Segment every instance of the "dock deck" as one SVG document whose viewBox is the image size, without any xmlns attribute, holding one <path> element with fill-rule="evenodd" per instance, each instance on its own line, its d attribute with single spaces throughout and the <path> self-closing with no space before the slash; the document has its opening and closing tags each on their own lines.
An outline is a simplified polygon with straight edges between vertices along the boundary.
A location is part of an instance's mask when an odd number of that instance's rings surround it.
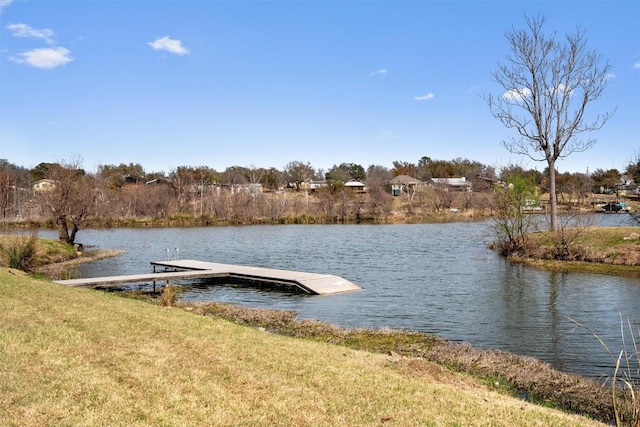
<svg viewBox="0 0 640 427">
<path fill-rule="evenodd" d="M 193 260 L 173 260 L 171 261 L 155 261 L 150 263 L 154 266 L 154 273 L 120 276 L 103 277 L 80 279 L 58 280 L 54 283 L 78 287 L 90 287 L 114 285 L 125 283 L 135 283 L 151 281 L 199 279 L 227 277 L 276 285 L 293 286 L 306 293 L 316 295 L 324 295 L 355 291 L 363 288 L 341 277 L 333 275 L 256 267 L 215 263 Z M 162 272 L 155 272 L 157 267 L 161 267 L 166 270 Z"/>
</svg>

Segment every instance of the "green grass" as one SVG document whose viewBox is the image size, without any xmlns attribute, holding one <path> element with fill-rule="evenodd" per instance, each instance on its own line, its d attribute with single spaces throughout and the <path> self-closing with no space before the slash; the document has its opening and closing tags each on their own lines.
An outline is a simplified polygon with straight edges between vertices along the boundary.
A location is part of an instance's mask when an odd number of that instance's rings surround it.
<svg viewBox="0 0 640 427">
<path fill-rule="evenodd" d="M 289 426 L 335 426 L 504 425 L 587 426 L 600 424 L 581 417 L 535 406 L 492 391 L 469 377 L 455 373 L 421 359 L 404 358 L 399 362 L 388 362 L 387 356 L 323 343 L 281 336 L 216 318 L 89 290 L 68 288 L 28 277 L 12 270 L 0 269 L 0 420 L 7 426 L 57 425 L 62 426 L 146 425 Z"/>
</svg>

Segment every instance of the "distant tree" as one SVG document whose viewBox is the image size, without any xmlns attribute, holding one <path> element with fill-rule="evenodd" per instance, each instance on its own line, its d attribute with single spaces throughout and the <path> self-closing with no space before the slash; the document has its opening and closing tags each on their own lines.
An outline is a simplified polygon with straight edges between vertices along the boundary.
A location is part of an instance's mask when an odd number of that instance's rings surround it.
<svg viewBox="0 0 640 427">
<path fill-rule="evenodd" d="M 252 184 L 256 184 L 261 182 L 264 172 L 265 172 L 263 168 L 258 168 L 253 165 L 249 167 L 245 168 L 245 176 L 248 182 Z"/>
<path fill-rule="evenodd" d="M 364 181 L 366 177 L 366 173 L 364 169 L 361 165 L 353 163 L 342 163 L 339 165 L 334 165 L 326 174 L 327 180 L 336 181 L 340 182 L 345 183 L 352 179 L 362 181 Z"/>
<path fill-rule="evenodd" d="M 391 171 L 387 168 L 383 166 L 379 165 L 370 165 L 367 169 L 365 182 L 369 188 L 376 186 L 383 187 L 387 185 L 388 181 L 392 179 L 392 175 Z"/>
<path fill-rule="evenodd" d="M 144 168 L 139 164 L 132 164 L 134 163 L 126 164 L 122 163 L 119 165 L 101 165 L 97 167 L 96 178 L 100 179 L 108 183 L 108 186 L 112 188 L 119 188 L 126 184 L 137 183 L 144 183 L 146 180 Z"/>
<path fill-rule="evenodd" d="M 610 169 L 606 171 L 602 169 L 596 169 L 591 175 L 593 187 L 592 191 L 595 193 L 611 193 L 616 191 L 616 187 L 620 184 L 621 174 L 617 169 Z"/>
<path fill-rule="evenodd" d="M 171 172 L 169 176 L 169 180 L 177 201 L 178 213 L 184 213 L 191 212 L 194 216 L 198 214 L 204 214 L 205 193 L 213 187 L 211 186 L 219 180 L 220 174 L 214 170 L 206 166 L 193 167 L 191 166 L 180 166 Z M 242 176 L 241 172 L 235 171 Z"/>
<path fill-rule="evenodd" d="M 524 30 L 511 29 L 505 34 L 511 53 L 493 74 L 494 79 L 505 91 L 499 96 L 488 96 L 486 100 L 493 116 L 508 128 L 516 130 L 518 137 L 503 141 L 503 146 L 511 152 L 527 156 L 535 161 L 547 161 L 549 175 L 551 228 L 557 231 L 556 161 L 573 153 L 587 150 L 595 143 L 595 139 L 581 140 L 578 135 L 600 129 L 613 113 L 598 115 L 592 120 L 586 120 L 585 113 L 587 105 L 600 97 L 607 85 L 611 67 L 598 53 L 587 51 L 584 30 L 578 29 L 576 33 L 567 35 L 564 40 L 558 40 L 554 36 L 548 37 L 542 33 L 545 17 L 526 18 L 528 29 Z"/>
<path fill-rule="evenodd" d="M 211 195 L 213 186 L 217 182 L 219 175 L 216 171 L 206 166 L 199 166 L 193 170 L 193 180 L 195 185 L 196 195 L 198 197 L 199 207 L 199 214 L 204 215 L 205 195 L 207 192 Z"/>
<path fill-rule="evenodd" d="M 45 179 L 49 176 L 50 172 L 50 168 L 58 166 L 56 163 L 49 163 L 41 162 L 34 168 L 29 171 L 32 177 L 33 181 L 37 181 Z"/>
<path fill-rule="evenodd" d="M 581 173 L 567 173 L 557 174 L 556 177 L 557 182 L 556 188 L 561 202 L 569 206 L 574 205 L 579 205 L 583 203 L 585 199 L 591 191 L 591 180 L 588 175 Z"/>
<path fill-rule="evenodd" d="M 416 165 L 410 162 L 404 161 L 393 161 L 392 163 L 393 167 L 390 171 L 393 177 L 404 175 L 411 176 L 416 178 L 417 173 L 417 169 Z M 423 157 L 424 160 L 427 157 Z"/>
<path fill-rule="evenodd" d="M 458 177 L 458 169 L 456 165 L 451 161 L 439 160 L 432 160 L 427 164 L 427 168 L 429 176 L 433 178 L 445 178 Z"/>
<path fill-rule="evenodd" d="M 59 240 L 69 244 L 74 244 L 77 232 L 87 226 L 87 221 L 93 212 L 95 197 L 94 187 L 92 178 L 86 175 L 84 170 L 80 168 L 80 160 L 71 161 L 48 165 L 46 178 L 52 180 L 54 184 L 51 189 L 39 192 L 38 196 L 43 205 L 52 215 L 58 228 L 58 234 Z"/>
<path fill-rule="evenodd" d="M 387 189 L 388 183 L 392 176 L 391 172 L 386 167 L 378 165 L 370 165 L 367 169 L 367 174 L 366 185 L 369 190 L 369 199 L 370 207 L 373 212 L 385 215 L 391 211 L 393 201 L 393 197 Z"/>
<path fill-rule="evenodd" d="M 301 161 L 290 161 L 284 168 L 283 173 L 287 183 L 293 185 L 295 190 L 297 191 L 301 188 L 302 183 L 311 180 L 315 179 L 315 171 L 309 162 L 305 163 Z"/>
<path fill-rule="evenodd" d="M 640 149 L 637 149 L 630 160 L 625 170 L 625 173 L 631 175 L 636 185 L 640 185 Z"/>
<path fill-rule="evenodd" d="M 26 217 L 24 210 L 29 205 L 30 195 L 30 189 L 32 181 L 30 171 L 26 168 L 11 163 L 5 159 L 0 159 L 0 175 L 2 175 L 0 186 L 0 196 L 2 200 L 0 203 L 2 211 L 2 217 L 5 218 L 10 216 L 22 218 Z"/>
<path fill-rule="evenodd" d="M 284 183 L 284 173 L 274 167 L 268 169 L 264 169 L 264 172 L 262 173 L 261 184 L 266 188 L 270 190 L 278 190 Z"/>
<path fill-rule="evenodd" d="M 221 177 L 222 183 L 228 185 L 233 186 L 237 185 L 246 184 L 249 182 L 248 177 L 247 168 L 240 166 L 231 166 L 226 168 L 224 172 L 222 172 Z"/>
<path fill-rule="evenodd" d="M 434 205 L 435 210 L 437 211 L 450 209 L 452 205 L 455 198 L 455 192 L 450 190 L 448 184 L 444 183 L 434 183 L 433 186 L 433 194 L 432 201 Z"/>
<path fill-rule="evenodd" d="M 534 169 L 526 169 L 522 166 L 518 164 L 510 164 L 501 168 L 499 175 L 500 179 L 505 180 L 511 177 L 520 176 L 525 178 L 535 184 L 540 184 L 544 174 Z"/>
<path fill-rule="evenodd" d="M 11 201 L 11 197 L 13 192 L 15 192 L 11 190 L 15 187 L 13 180 L 7 167 L 4 166 L 4 164 L 0 164 L 0 217 L 4 219 L 7 217 Z M 4 161 L 0 160 L 0 163 Z"/>
</svg>

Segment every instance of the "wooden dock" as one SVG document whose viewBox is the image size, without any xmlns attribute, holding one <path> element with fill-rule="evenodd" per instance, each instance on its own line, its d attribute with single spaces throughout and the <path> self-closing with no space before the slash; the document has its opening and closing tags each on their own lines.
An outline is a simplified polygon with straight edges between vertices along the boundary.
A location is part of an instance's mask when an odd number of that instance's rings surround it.
<svg viewBox="0 0 640 427">
<path fill-rule="evenodd" d="M 156 261 L 152 262 L 154 273 L 119 276 L 103 277 L 80 279 L 58 280 L 53 282 L 69 286 L 83 287 L 112 286 L 127 283 L 134 283 L 178 280 L 220 278 L 229 278 L 260 283 L 277 286 L 294 287 L 306 293 L 314 295 L 324 295 L 355 291 L 363 289 L 356 284 L 338 276 L 326 274 L 312 273 L 228 264 L 211 263 L 193 260 L 174 260 L 170 261 Z M 157 268 L 164 268 L 163 272 L 156 272 Z"/>
</svg>

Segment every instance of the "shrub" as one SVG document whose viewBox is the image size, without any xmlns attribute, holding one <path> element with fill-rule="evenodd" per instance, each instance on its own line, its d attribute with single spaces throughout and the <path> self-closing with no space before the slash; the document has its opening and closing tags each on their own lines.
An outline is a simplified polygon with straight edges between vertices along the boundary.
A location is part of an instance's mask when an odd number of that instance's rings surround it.
<svg viewBox="0 0 640 427">
<path fill-rule="evenodd" d="M 38 237 L 34 234 L 28 238 L 18 236 L 12 239 L 8 240 L 8 243 L 0 244 L 0 253 L 2 257 L 4 265 L 10 268 L 18 269 L 27 272 L 31 272 L 34 266 L 33 262 L 36 255 Z"/>
<path fill-rule="evenodd" d="M 534 182 L 530 179 L 516 174 L 505 179 L 505 185 L 496 187 L 496 204 L 494 214 L 494 226 L 498 240 L 494 246 L 501 254 L 506 255 L 521 253 L 526 248 L 528 234 L 536 228 L 535 216 L 525 213 L 524 208 L 528 206 L 537 206 L 538 200 Z"/>
<path fill-rule="evenodd" d="M 172 307 L 176 304 L 178 297 L 179 291 L 177 287 L 170 284 L 168 284 L 163 287 L 163 290 L 160 299 L 160 305 L 167 307 Z"/>
</svg>

